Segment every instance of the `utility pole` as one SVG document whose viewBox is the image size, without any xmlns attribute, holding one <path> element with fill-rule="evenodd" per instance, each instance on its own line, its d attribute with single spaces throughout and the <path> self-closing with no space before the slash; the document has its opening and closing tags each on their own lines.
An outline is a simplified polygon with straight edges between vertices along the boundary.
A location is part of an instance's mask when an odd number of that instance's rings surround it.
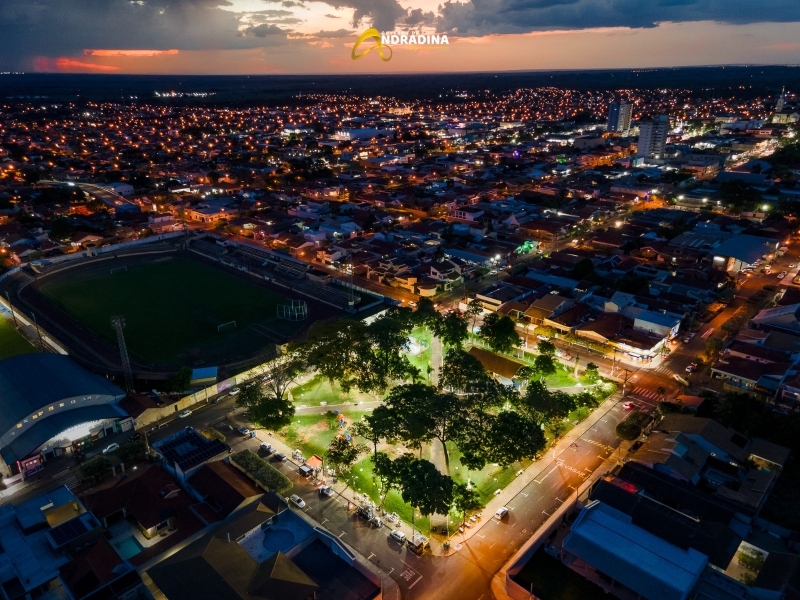
<svg viewBox="0 0 800 600">
<path fill-rule="evenodd" d="M 123 332 L 123 328 L 125 327 L 125 318 L 122 316 L 113 316 L 111 320 L 112 325 L 116 330 L 123 372 L 126 388 L 129 393 L 134 392 L 133 377 Z"/>
<path fill-rule="evenodd" d="M 625 374 L 623 383 L 622 392 L 623 398 L 625 397 L 627 381 L 628 381 L 628 376 L 630 371 L 626 368 L 624 368 L 624 372 Z"/>
<path fill-rule="evenodd" d="M 35 314 L 36 313 L 31 313 L 35 326 L 39 342 L 42 352 L 45 352 L 45 348 L 43 342 L 41 334 Z"/>
<path fill-rule="evenodd" d="M 13 307 L 10 300 L 9 293 L 7 290 L 5 293 L 8 303 L 9 307 L 11 311 L 13 320 L 14 320 L 14 324 L 16 329 L 19 329 L 19 327 Z"/>
</svg>

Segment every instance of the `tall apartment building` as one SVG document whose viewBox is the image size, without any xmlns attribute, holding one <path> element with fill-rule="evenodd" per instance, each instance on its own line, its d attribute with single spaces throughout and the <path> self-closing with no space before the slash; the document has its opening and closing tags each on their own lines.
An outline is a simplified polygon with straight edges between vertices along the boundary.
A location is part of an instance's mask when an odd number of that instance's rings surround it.
<svg viewBox="0 0 800 600">
<path fill-rule="evenodd" d="M 641 123 L 637 151 L 637 157 L 648 158 L 662 158 L 666 142 L 669 124 L 669 117 L 663 114 L 652 121 Z"/>
<path fill-rule="evenodd" d="M 614 133 L 622 133 L 627 132 L 630 128 L 631 115 L 632 109 L 631 105 L 624 101 L 610 103 L 607 124 L 607 131 Z"/>
</svg>

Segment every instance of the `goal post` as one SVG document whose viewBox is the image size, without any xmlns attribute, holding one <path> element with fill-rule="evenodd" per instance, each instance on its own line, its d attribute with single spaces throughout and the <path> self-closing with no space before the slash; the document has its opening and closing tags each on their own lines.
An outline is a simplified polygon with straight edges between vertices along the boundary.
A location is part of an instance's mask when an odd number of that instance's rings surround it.
<svg viewBox="0 0 800 600">
<path fill-rule="evenodd" d="M 236 329 L 237 327 L 236 320 L 225 323 L 219 324 L 217 327 L 217 331 L 220 332 L 224 332 Z"/>
<path fill-rule="evenodd" d="M 117 267 L 113 268 L 110 270 L 110 274 L 114 274 L 118 272 L 125 272 L 129 269 L 128 268 L 127 266 L 120 266 L 122 267 Z"/>
</svg>

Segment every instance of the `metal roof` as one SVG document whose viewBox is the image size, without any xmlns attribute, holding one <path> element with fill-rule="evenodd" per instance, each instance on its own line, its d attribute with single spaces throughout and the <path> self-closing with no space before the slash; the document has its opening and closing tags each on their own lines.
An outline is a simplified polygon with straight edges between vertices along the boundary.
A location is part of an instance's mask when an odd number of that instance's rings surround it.
<svg viewBox="0 0 800 600">
<path fill-rule="evenodd" d="M 59 354 L 33 353 L 16 356 L 0 361 L 0 434 L 9 430 L 22 419 L 34 412 L 67 398 L 82 397 L 98 395 L 109 397 L 109 400 L 116 401 L 124 397 L 125 393 L 111 381 L 84 369 L 69 357 Z"/>
</svg>

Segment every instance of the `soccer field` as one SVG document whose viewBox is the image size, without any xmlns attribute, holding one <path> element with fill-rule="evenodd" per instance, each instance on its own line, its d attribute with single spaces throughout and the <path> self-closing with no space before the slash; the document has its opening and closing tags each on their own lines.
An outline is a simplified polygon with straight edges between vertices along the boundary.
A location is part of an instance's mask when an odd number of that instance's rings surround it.
<svg viewBox="0 0 800 600">
<path fill-rule="evenodd" d="M 127 270 L 110 272 L 111 267 L 101 275 L 96 271 L 82 276 L 80 272 L 45 283 L 41 289 L 42 294 L 92 331 L 106 339 L 116 348 L 117 338 L 109 319 L 115 315 L 123 315 L 126 321 L 124 332 L 126 343 L 132 359 L 159 366 L 176 366 L 202 364 L 216 364 L 255 353 L 273 341 L 249 328 L 255 323 L 288 336 L 298 325 L 276 319 L 276 306 L 287 301 L 283 297 L 210 266 L 183 258 L 130 266 Z M 217 326 L 236 320 L 236 328 L 218 333 Z"/>
<path fill-rule="evenodd" d="M 36 352 L 37 350 L 19 333 L 14 328 L 10 323 L 0 316 L 0 360 L 21 354 Z"/>
</svg>

